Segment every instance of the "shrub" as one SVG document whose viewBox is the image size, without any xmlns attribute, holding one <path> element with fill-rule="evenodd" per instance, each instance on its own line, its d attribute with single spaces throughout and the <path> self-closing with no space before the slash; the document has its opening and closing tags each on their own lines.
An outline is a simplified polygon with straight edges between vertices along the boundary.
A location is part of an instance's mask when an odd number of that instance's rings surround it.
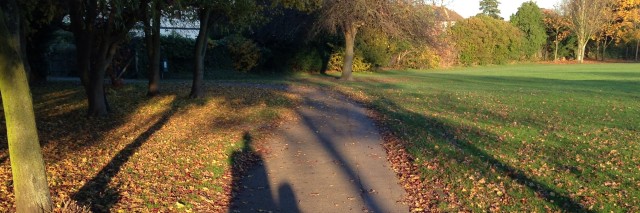
<svg viewBox="0 0 640 213">
<path fill-rule="evenodd" d="M 247 72 L 258 66 L 261 58 L 261 51 L 259 47 L 251 40 L 246 38 L 239 35 L 233 35 L 226 38 L 226 45 L 231 55 L 233 62 L 233 66 L 235 70 L 243 72 Z"/>
<path fill-rule="evenodd" d="M 345 53 L 343 48 L 341 48 L 331 54 L 328 65 L 328 69 L 331 70 L 337 71 L 341 71 L 344 64 L 344 61 L 343 61 Z M 365 62 L 363 57 L 361 53 L 357 52 L 356 52 L 353 63 L 353 72 L 361 72 L 370 71 L 372 67 L 373 66 L 369 63 Z"/>
<path fill-rule="evenodd" d="M 402 58 L 397 58 L 396 62 L 397 66 L 404 68 L 421 69 L 430 69 L 439 67 L 440 61 L 440 56 L 431 47 L 424 45 L 426 46 L 413 47 L 409 50 L 405 51 Z"/>
<path fill-rule="evenodd" d="M 356 47 L 365 61 L 371 64 L 376 67 L 381 67 L 388 66 L 393 54 L 390 48 L 392 41 L 383 33 L 375 30 L 364 28 L 359 34 L 356 38 Z"/>
<path fill-rule="evenodd" d="M 305 72 L 317 71 L 321 71 L 323 63 L 322 58 L 323 57 L 319 52 L 319 51 L 312 48 L 304 48 L 303 50 L 299 50 L 293 57 L 290 61 L 290 66 L 292 70 L 296 72 L 300 71 Z"/>
<path fill-rule="evenodd" d="M 455 41 L 455 46 L 458 51 L 458 59 L 460 64 L 469 65 L 503 64 L 512 60 L 516 60 L 522 58 L 522 33 L 519 29 L 507 22 L 489 17 L 480 15 L 459 22 L 454 26 L 450 30 L 451 35 Z"/>
</svg>

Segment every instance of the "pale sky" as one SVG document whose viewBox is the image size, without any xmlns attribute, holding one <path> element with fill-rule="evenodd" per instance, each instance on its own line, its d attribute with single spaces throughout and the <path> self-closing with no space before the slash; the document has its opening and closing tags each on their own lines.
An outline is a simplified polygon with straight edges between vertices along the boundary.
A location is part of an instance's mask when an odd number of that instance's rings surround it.
<svg viewBox="0 0 640 213">
<path fill-rule="evenodd" d="M 449 0 L 447 5 L 444 5 L 458 13 L 465 18 L 476 15 L 480 12 L 479 8 L 479 4 L 480 0 Z M 499 8 L 501 12 L 501 16 L 508 20 L 511 15 L 517 12 L 517 10 L 523 2 L 526 2 L 530 0 L 499 0 L 500 3 Z M 553 9 L 555 5 L 562 1 L 560 0 L 532 0 L 541 8 Z"/>
</svg>

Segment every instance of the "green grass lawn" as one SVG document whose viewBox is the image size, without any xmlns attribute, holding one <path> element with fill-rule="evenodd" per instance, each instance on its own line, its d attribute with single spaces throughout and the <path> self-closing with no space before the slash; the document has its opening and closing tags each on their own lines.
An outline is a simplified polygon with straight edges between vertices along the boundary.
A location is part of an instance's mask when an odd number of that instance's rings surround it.
<svg viewBox="0 0 640 213">
<path fill-rule="evenodd" d="M 417 164 L 423 181 L 428 187 L 420 190 L 429 197 L 425 207 L 413 204 L 413 208 L 428 208 L 446 211 L 466 210 L 479 211 L 559 211 L 640 212 L 640 108 L 640 64 L 591 64 L 587 65 L 521 65 L 480 67 L 430 71 L 399 71 L 359 74 L 356 82 L 346 84 L 332 83 L 337 89 L 359 97 L 383 115 L 385 123 L 396 136 L 406 143 L 406 148 Z"/>
</svg>

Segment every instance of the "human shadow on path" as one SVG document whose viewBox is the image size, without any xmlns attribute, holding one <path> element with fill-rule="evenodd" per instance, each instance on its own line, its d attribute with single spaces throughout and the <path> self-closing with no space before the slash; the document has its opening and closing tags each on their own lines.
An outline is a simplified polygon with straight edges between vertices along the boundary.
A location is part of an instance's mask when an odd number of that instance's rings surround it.
<svg viewBox="0 0 640 213">
<path fill-rule="evenodd" d="M 394 212 L 396 200 L 388 202 L 379 199 L 387 199 L 382 196 L 384 186 L 377 185 L 373 179 L 381 177 L 371 177 L 365 173 L 374 173 L 378 170 L 364 171 L 362 166 L 370 163 L 366 160 L 369 156 L 366 148 L 380 146 L 379 140 L 372 144 L 365 139 L 370 137 L 371 132 L 362 130 L 360 121 L 345 124 L 346 120 L 367 118 L 366 114 L 356 110 L 352 107 L 343 104 L 342 97 L 337 97 L 333 100 L 322 100 L 329 92 L 312 91 L 312 95 L 306 94 L 304 98 L 305 106 L 300 108 L 295 111 L 300 118 L 300 129 L 292 131 L 304 131 L 293 133 L 284 133 L 285 140 L 289 141 L 287 150 L 300 153 L 298 158 L 290 162 L 292 167 L 287 169 L 298 177 L 278 177 L 285 183 L 271 183 L 271 187 L 279 184 L 277 196 L 269 185 L 270 178 L 264 165 L 258 166 L 241 180 L 241 171 L 234 170 L 234 182 L 239 183 L 236 188 L 242 192 L 234 195 L 230 212 L 247 212 L 264 211 L 287 212 L 299 212 L 298 203 L 291 184 L 296 180 L 311 175 L 317 175 L 298 184 L 313 184 L 330 187 L 330 183 L 323 183 L 330 179 L 323 179 L 336 175 L 347 182 L 335 184 L 344 187 L 335 192 L 322 190 L 322 196 L 328 196 L 334 198 L 331 202 L 344 200 L 346 206 L 355 205 L 350 208 L 375 212 Z M 319 207 L 325 204 L 313 203 L 323 199 L 314 198 L 313 200 L 304 200 L 305 205 Z M 298 196 L 308 196 L 299 193 L 311 193 L 309 192 L 301 192 L 310 188 L 300 185 Z M 326 171 L 319 168 L 328 164 L 337 170 Z M 354 154 L 349 149 L 356 149 L 359 156 L 345 156 L 346 153 Z M 326 207 L 332 207 L 339 203 L 327 203 Z M 245 135 L 245 143 L 251 142 L 250 138 Z M 243 153 L 234 153 L 235 160 Z M 364 203 L 356 203 L 352 200 L 362 200 Z M 335 117 L 342 120 L 332 122 Z M 318 193 L 312 193 L 310 196 L 318 196 Z M 301 136 L 295 134 L 307 134 L 307 136 Z M 244 153 L 253 151 L 245 149 Z M 359 161 L 354 159 L 363 159 Z"/>
<path fill-rule="evenodd" d="M 245 132 L 243 136 L 243 147 L 240 151 L 236 151 L 231 154 L 233 183 L 234 191 L 229 212 L 262 212 L 266 211 L 289 212 L 295 213 L 300 212 L 295 194 L 289 183 L 280 183 L 277 192 L 277 200 L 274 196 L 274 192 L 269 185 L 268 180 L 268 174 L 263 164 L 263 158 L 253 150 L 252 145 L 253 140 L 250 133 Z M 244 193 L 239 193 L 240 190 L 249 190 Z M 246 166 L 246 164 L 254 165 L 256 166 Z"/>
</svg>

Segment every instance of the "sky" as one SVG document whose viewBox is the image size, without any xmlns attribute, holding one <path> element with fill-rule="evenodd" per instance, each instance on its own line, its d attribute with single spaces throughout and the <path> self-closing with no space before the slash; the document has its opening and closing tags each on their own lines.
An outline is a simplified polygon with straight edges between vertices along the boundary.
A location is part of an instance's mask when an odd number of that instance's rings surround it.
<svg viewBox="0 0 640 213">
<path fill-rule="evenodd" d="M 476 15 L 480 12 L 479 8 L 479 4 L 480 0 L 449 0 L 447 5 L 444 5 L 458 13 L 462 16 L 466 18 Z M 523 2 L 526 2 L 530 0 L 499 0 L 500 3 L 499 8 L 501 12 L 501 16 L 508 20 L 511 15 L 517 12 L 518 7 L 520 7 Z M 562 1 L 560 0 L 533 0 L 539 7 L 544 8 L 553 9 L 555 5 Z"/>
</svg>

